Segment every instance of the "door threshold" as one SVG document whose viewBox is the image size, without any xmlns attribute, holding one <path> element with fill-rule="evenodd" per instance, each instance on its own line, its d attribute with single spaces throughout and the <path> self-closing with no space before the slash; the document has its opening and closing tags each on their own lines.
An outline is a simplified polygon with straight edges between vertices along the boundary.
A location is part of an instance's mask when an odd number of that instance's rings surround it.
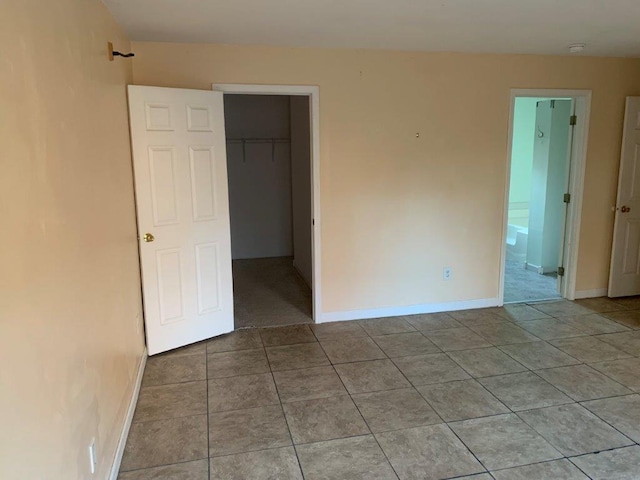
<svg viewBox="0 0 640 480">
<path fill-rule="evenodd" d="M 531 300 L 520 300 L 506 302 L 506 300 L 503 305 L 527 304 L 545 302 L 563 300 L 563 297 L 548 297 L 550 298 L 546 298 Z"/>
</svg>

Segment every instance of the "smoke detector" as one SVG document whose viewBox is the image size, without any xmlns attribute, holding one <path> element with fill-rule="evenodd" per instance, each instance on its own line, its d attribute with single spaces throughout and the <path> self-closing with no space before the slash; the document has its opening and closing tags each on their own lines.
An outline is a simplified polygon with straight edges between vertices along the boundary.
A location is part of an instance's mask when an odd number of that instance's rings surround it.
<svg viewBox="0 0 640 480">
<path fill-rule="evenodd" d="M 569 52 L 573 54 L 574 53 L 579 53 L 583 52 L 585 48 L 585 44 L 581 43 L 576 43 L 568 46 Z"/>
</svg>

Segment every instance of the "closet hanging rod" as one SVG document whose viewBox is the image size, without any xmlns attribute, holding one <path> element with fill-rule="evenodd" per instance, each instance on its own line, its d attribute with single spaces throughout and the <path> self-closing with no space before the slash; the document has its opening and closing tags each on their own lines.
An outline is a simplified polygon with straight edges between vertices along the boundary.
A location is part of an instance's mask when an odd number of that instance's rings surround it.
<svg viewBox="0 0 640 480">
<path fill-rule="evenodd" d="M 291 138 L 227 138 L 226 141 L 228 143 L 289 143 Z"/>
<path fill-rule="evenodd" d="M 275 162 L 275 145 L 279 143 L 281 144 L 285 143 L 290 144 L 290 138 L 227 138 L 225 143 L 238 144 L 242 144 L 242 153 L 243 163 L 246 163 L 246 144 L 256 144 L 260 143 L 271 144 L 272 162 Z"/>
</svg>

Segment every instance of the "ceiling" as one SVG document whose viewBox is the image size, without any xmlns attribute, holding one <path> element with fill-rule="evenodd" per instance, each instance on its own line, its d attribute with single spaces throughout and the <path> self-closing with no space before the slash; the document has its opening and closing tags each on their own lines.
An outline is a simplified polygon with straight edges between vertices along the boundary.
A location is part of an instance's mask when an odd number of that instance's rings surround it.
<svg viewBox="0 0 640 480">
<path fill-rule="evenodd" d="M 640 0 L 102 0 L 133 40 L 148 41 L 275 45 L 282 46 L 356 48 L 420 51 L 445 51 L 544 54 L 568 54 L 568 44 L 586 43 L 583 55 L 606 56 L 640 56 Z"/>
</svg>

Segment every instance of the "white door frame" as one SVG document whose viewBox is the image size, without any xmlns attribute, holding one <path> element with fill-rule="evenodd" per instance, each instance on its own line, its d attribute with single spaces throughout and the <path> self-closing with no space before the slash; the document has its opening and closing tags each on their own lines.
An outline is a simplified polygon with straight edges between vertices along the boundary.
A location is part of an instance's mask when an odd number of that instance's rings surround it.
<svg viewBox="0 0 640 480">
<path fill-rule="evenodd" d="M 566 260 L 565 275 L 561 290 L 562 297 L 571 300 L 575 300 L 577 265 L 585 171 L 592 91 L 588 90 L 554 89 L 510 89 L 510 103 L 507 152 L 503 218 L 503 230 L 501 240 L 501 263 L 499 285 L 499 306 L 504 305 L 505 264 L 506 266 L 506 241 L 507 233 L 513 130 L 515 103 L 516 97 L 572 98 L 575 102 L 575 113 L 577 117 L 577 123 L 574 129 L 571 158 L 571 168 L 569 182 L 569 191 L 571 198 L 567 211 L 564 245 L 564 255 Z"/>
<path fill-rule="evenodd" d="M 311 252 L 312 250 L 312 282 L 313 316 L 314 322 L 318 323 L 321 315 L 321 237 L 320 192 L 320 153 L 319 90 L 319 86 L 294 85 L 233 84 L 221 84 L 215 83 L 211 85 L 213 90 L 229 94 L 270 95 L 305 96 L 310 97 L 310 110 L 311 160 L 312 182 L 311 180 L 312 222 L 313 226 Z"/>
</svg>

